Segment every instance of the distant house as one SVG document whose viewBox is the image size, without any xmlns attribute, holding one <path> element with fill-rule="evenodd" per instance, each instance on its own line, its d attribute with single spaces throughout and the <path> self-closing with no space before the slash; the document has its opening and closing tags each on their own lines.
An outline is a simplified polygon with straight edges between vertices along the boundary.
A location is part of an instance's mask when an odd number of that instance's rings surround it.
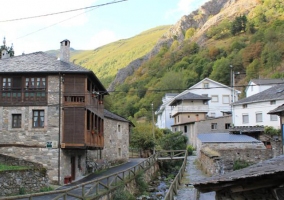
<svg viewBox="0 0 284 200">
<path fill-rule="evenodd" d="M 169 106 L 172 106 L 172 116 L 174 119 L 174 124 L 172 127 L 173 131 L 178 131 L 187 132 L 186 128 L 187 127 L 183 125 L 186 123 L 204 120 L 209 109 L 208 104 L 208 102 L 211 98 L 205 96 L 199 95 L 192 93 L 188 92 L 185 94 L 176 96 L 169 104 Z"/>
<path fill-rule="evenodd" d="M 122 160 L 127 161 L 129 158 L 129 144 L 130 130 L 134 125 L 128 120 L 120 116 L 105 109 L 104 112 L 104 148 L 99 155 L 96 151 L 89 150 L 88 153 L 88 158 L 89 162 L 91 160 L 95 162 L 98 160 L 105 160 L 108 162 L 113 163 L 115 164 L 118 160 Z"/>
<path fill-rule="evenodd" d="M 38 52 L 2 59 L 0 61 L 0 82 L 1 86 L 0 97 L 0 153 L 7 155 L 42 164 L 46 168 L 50 182 L 56 184 L 63 184 L 65 178 L 70 177 L 73 181 L 86 173 L 86 164 L 87 150 L 91 150 L 101 152 L 104 147 L 104 97 L 108 93 L 100 81 L 92 71 L 69 62 L 70 52 L 70 40 L 63 40 L 60 44 L 60 58 L 54 57 L 42 52 Z"/>
<path fill-rule="evenodd" d="M 278 84 L 283 83 L 284 83 L 284 80 L 282 79 L 252 79 L 248 84 L 245 91 L 246 93 L 246 97 L 249 97 L 256 94 L 268 89 Z"/>
<path fill-rule="evenodd" d="M 284 190 L 283 186 L 284 178 L 284 156 L 280 156 L 275 158 L 261 162 L 257 164 L 232 172 L 203 179 L 192 182 L 193 186 L 201 192 L 204 193 L 213 191 L 217 191 L 216 192 L 215 200 L 220 200 L 227 199 L 225 200 L 242 199 L 259 199 L 276 200 L 280 200 L 284 199 Z"/>
<path fill-rule="evenodd" d="M 170 106 L 169 105 L 170 101 L 178 94 L 176 93 L 166 93 L 162 100 L 163 103 L 162 104 L 159 108 L 155 113 L 155 114 L 157 117 L 157 121 L 156 126 L 159 128 L 163 129 L 168 128 L 166 129 L 171 129 L 171 127 L 174 123 L 174 119 L 172 117 L 172 110 Z"/>
<path fill-rule="evenodd" d="M 207 114 L 209 117 L 218 117 L 223 116 L 227 114 L 231 114 L 231 103 L 237 101 L 238 101 L 238 96 L 241 92 L 211 79 L 207 78 L 205 78 L 191 87 L 186 91 L 182 92 L 184 93 L 189 92 L 200 95 L 209 97 L 212 99 L 208 102 L 209 108 L 209 110 Z"/>
<path fill-rule="evenodd" d="M 233 116 L 234 126 L 244 126 L 249 127 L 258 126 L 272 126 L 278 129 L 280 128 L 280 123 L 279 119 L 277 115 L 272 115 L 266 114 L 270 111 L 276 107 L 284 104 L 284 84 L 279 84 L 275 86 L 261 92 L 240 100 L 232 104 L 233 110 Z"/>
</svg>

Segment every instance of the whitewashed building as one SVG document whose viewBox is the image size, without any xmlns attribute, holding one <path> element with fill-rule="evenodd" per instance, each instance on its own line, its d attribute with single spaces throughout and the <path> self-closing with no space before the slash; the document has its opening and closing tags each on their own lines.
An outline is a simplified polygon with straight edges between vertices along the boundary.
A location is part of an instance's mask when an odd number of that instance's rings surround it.
<svg viewBox="0 0 284 200">
<path fill-rule="evenodd" d="M 174 123 L 174 119 L 172 117 L 172 110 L 171 106 L 169 106 L 170 101 L 178 94 L 176 93 L 166 93 L 162 100 L 163 103 L 162 104 L 159 108 L 155 113 L 155 114 L 157 117 L 157 121 L 156 126 L 159 128 L 163 129 L 168 128 L 166 129 L 171 129 L 171 127 Z"/>
<path fill-rule="evenodd" d="M 233 112 L 233 120 L 235 126 L 271 126 L 278 129 L 280 128 L 280 121 L 278 115 L 272 115 L 266 114 L 270 111 L 283 104 L 284 104 L 284 84 L 282 83 L 261 92 L 240 100 L 232 104 Z"/>
<path fill-rule="evenodd" d="M 245 91 L 246 93 L 246 97 L 248 97 L 263 91 L 268 89 L 278 84 L 283 83 L 284 83 L 284 80 L 282 79 L 252 79 L 248 84 Z"/>
</svg>

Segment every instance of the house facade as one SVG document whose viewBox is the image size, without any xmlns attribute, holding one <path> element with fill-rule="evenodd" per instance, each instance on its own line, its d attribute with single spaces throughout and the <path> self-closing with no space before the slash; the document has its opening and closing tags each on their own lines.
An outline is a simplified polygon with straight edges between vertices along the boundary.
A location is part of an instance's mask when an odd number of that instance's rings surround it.
<svg viewBox="0 0 284 200">
<path fill-rule="evenodd" d="M 282 105 L 284 102 L 284 84 L 279 84 L 275 86 L 261 92 L 240 100 L 232 104 L 233 110 L 233 118 L 234 126 L 238 127 L 239 126 L 244 126 L 248 127 L 253 126 L 271 126 L 277 129 L 280 129 L 280 121 L 278 116 L 274 114 L 270 115 L 266 113 L 272 110 L 276 107 Z"/>
<path fill-rule="evenodd" d="M 0 82 L 2 89 L 0 92 L 0 153 L 7 155 L 42 164 L 46 167 L 48 176 L 51 183 L 56 184 L 62 184 L 65 177 L 70 177 L 74 180 L 83 176 L 86 172 L 86 150 L 93 150 L 102 151 L 104 147 L 104 108 L 103 103 L 104 95 L 108 94 L 106 90 L 99 80 L 93 72 L 82 67 L 69 62 L 70 52 L 70 40 L 63 40 L 60 44 L 60 60 L 43 52 L 39 52 L 3 59 L 0 60 Z"/>
<path fill-rule="evenodd" d="M 162 100 L 163 103 L 162 104 L 159 108 L 155 113 L 155 114 L 157 117 L 157 121 L 156 126 L 159 128 L 163 129 L 168 128 L 166 129 L 171 129 L 171 127 L 174 123 L 174 119 L 172 117 L 172 109 L 169 105 L 170 101 L 178 94 L 176 93 L 166 93 Z"/>
<path fill-rule="evenodd" d="M 118 162 L 123 161 L 127 161 L 129 158 L 129 144 L 130 130 L 134 125 L 128 120 L 120 116 L 105 109 L 104 112 L 104 148 L 100 153 L 100 150 L 88 150 L 88 161 L 92 161 L 95 162 L 98 160 L 104 160 L 112 164 L 116 164 Z"/>
<path fill-rule="evenodd" d="M 245 91 L 246 93 L 246 97 L 249 97 L 256 94 L 268 89 L 278 84 L 283 83 L 284 83 L 284 80 L 282 79 L 252 79 L 248 84 Z"/>
<path fill-rule="evenodd" d="M 188 89 L 185 93 L 188 92 L 205 96 L 209 97 L 212 99 L 208 102 L 209 108 L 209 110 L 207 114 L 209 117 L 220 117 L 227 113 L 231 113 L 231 103 L 237 101 L 238 101 L 238 96 L 241 92 L 225 85 L 215 81 L 208 78 L 205 78 Z"/>
</svg>

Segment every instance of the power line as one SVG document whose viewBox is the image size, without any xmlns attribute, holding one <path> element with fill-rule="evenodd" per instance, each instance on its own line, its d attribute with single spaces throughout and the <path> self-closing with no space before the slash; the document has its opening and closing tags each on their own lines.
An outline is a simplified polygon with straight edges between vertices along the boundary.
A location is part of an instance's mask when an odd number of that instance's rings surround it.
<svg viewBox="0 0 284 200">
<path fill-rule="evenodd" d="M 36 18 L 45 17 L 53 15 L 63 14 L 65 13 L 72 12 L 76 11 L 89 9 L 92 8 L 96 8 L 108 5 L 122 2 L 127 1 L 128 0 L 121 0 L 117 1 L 109 2 L 108 3 L 96 5 L 82 8 L 75 9 L 64 11 L 52 13 L 41 15 L 34 16 L 28 17 L 18 18 L 14 19 L 4 20 L 0 21 L 0 23 L 16 21 L 31 19 Z"/>
</svg>

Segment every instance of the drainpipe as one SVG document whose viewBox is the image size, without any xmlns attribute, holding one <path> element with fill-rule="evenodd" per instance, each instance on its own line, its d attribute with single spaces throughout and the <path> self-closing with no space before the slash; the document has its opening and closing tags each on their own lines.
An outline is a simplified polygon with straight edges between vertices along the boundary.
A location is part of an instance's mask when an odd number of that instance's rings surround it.
<svg viewBox="0 0 284 200">
<path fill-rule="evenodd" d="M 60 172 L 61 162 L 60 164 L 61 160 L 61 151 L 60 147 L 61 141 L 61 91 L 62 77 L 60 73 L 59 74 L 59 119 L 58 123 L 59 127 L 58 138 L 58 183 L 60 186 Z"/>
</svg>

